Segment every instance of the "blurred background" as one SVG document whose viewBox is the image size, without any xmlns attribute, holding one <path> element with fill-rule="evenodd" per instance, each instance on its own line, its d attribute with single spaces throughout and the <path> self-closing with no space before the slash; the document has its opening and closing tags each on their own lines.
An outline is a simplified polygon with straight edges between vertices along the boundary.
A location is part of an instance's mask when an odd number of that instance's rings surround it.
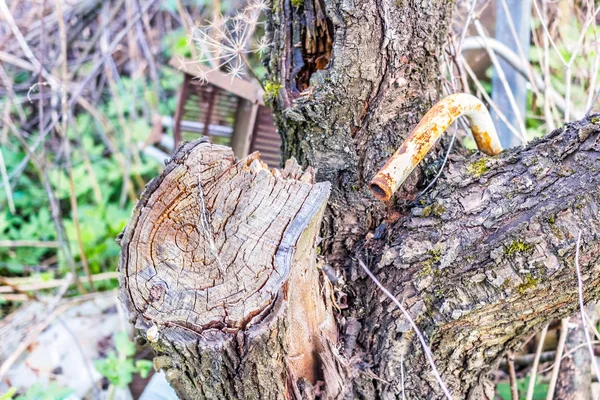
<svg viewBox="0 0 600 400">
<path fill-rule="evenodd" d="M 116 299 L 119 247 L 115 240 L 127 222 L 139 194 L 149 180 L 158 175 L 178 142 L 206 136 L 216 143 L 230 145 L 239 158 L 257 150 L 271 167 L 281 165 L 280 143 L 269 104 L 281 87 L 268 78 L 260 57 L 271 45 L 265 36 L 264 11 L 272 5 L 264 1 L 229 0 L 0 0 L 0 399 L 139 398 L 153 373 L 151 350 L 132 341 L 129 324 Z M 467 91 L 488 103 L 505 147 L 520 146 L 572 120 L 598 110 L 599 69 L 598 4 L 584 0 L 479 0 L 458 0 L 442 71 L 445 92 Z M 498 398 L 511 399 L 510 374 L 525 398 L 546 399 L 561 328 L 559 320 L 529 342 L 497 371 L 495 378 Z M 175 398 L 159 381 L 150 398 Z M 474 148 L 472 140 L 465 130 L 454 130 L 461 145 Z M 536 358 L 541 364 L 528 397 L 529 375 Z"/>
</svg>

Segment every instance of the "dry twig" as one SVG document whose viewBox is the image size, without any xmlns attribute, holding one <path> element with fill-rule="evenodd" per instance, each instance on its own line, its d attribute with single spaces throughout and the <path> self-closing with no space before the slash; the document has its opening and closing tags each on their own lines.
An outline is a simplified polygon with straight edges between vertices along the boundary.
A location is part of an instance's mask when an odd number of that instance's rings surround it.
<svg viewBox="0 0 600 400">
<path fill-rule="evenodd" d="M 590 354 L 590 359 L 593 366 L 594 371 L 596 375 L 598 382 L 600 382 L 600 371 L 595 357 L 594 350 L 592 345 L 590 336 L 588 326 L 585 315 L 585 309 L 583 293 L 583 283 L 580 271 L 579 262 L 580 247 L 581 237 L 581 231 L 578 232 L 576 245 L 575 264 L 577 276 L 578 288 L 578 295 L 582 324 L 587 346 L 589 350 Z"/>
<path fill-rule="evenodd" d="M 537 347 L 534 360 L 529 377 L 529 382 L 527 391 L 526 396 L 526 400 L 532 400 L 534 392 L 535 387 L 537 370 L 539 365 L 540 359 L 542 352 L 546 335 L 548 330 L 548 324 L 542 330 L 540 336 Z"/>
<path fill-rule="evenodd" d="M 560 365 L 562 357 L 564 352 L 565 344 L 569 327 L 568 318 L 561 319 L 561 327 L 560 336 L 556 352 L 556 356 L 547 394 L 546 400 L 551 400 L 553 399 L 558 377 L 560 369 Z"/>
</svg>

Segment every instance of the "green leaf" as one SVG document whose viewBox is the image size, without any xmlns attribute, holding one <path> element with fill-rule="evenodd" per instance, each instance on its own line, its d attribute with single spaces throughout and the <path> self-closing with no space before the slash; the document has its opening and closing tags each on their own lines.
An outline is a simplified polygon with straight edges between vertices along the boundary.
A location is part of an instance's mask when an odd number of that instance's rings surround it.
<svg viewBox="0 0 600 400">
<path fill-rule="evenodd" d="M 546 398 L 549 386 L 547 383 L 536 382 L 536 384 L 534 387 L 533 400 L 543 400 Z M 510 400 L 512 399 L 510 387 L 510 384 L 506 382 L 499 382 L 496 387 L 496 394 L 504 400 Z M 517 388 L 519 392 L 519 399 L 526 399 L 526 395 L 529 383 L 529 377 L 523 379 L 519 379 L 517 382 Z"/>
<path fill-rule="evenodd" d="M 31 386 L 27 391 L 24 396 L 17 397 L 17 400 L 63 400 L 69 397 L 75 391 L 69 388 L 60 387 L 57 383 L 53 382 L 46 387 L 42 386 L 40 383 L 36 383 Z"/>
<path fill-rule="evenodd" d="M 138 142 L 147 140 L 148 136 L 151 131 L 151 127 L 146 121 L 142 119 L 137 119 L 139 120 L 134 121 L 132 125 L 132 141 Z"/>
<path fill-rule="evenodd" d="M 141 360 L 135 363 L 131 357 L 135 354 L 135 345 L 128 337 L 126 333 L 121 332 L 114 336 L 114 341 L 117 352 L 111 351 L 105 359 L 95 360 L 94 365 L 98 372 L 103 376 L 107 378 L 112 385 L 122 388 L 126 386 L 132 381 L 134 373 L 138 372 L 143 376 L 147 376 L 153 364 L 149 361 Z"/>
<path fill-rule="evenodd" d="M 135 363 L 135 367 L 137 371 L 142 378 L 146 379 L 153 368 L 153 364 L 152 361 L 146 360 L 137 360 Z"/>
<path fill-rule="evenodd" d="M 511 400 L 511 397 L 510 384 L 506 382 L 501 382 L 496 385 L 496 395 L 500 397 L 504 400 Z"/>
<path fill-rule="evenodd" d="M 13 387 L 11 387 L 7 392 L 1 395 L 0 396 L 0 400 L 8 400 L 12 399 L 17 390 L 17 388 Z"/>
<path fill-rule="evenodd" d="M 119 355 L 127 357 L 133 356 L 135 353 L 135 344 L 131 341 L 126 333 L 121 332 L 116 334 L 114 338 L 116 348 Z"/>
<path fill-rule="evenodd" d="M 108 379 L 110 383 L 118 387 L 123 387 L 132 381 L 132 374 L 134 370 L 132 359 L 127 359 L 123 360 L 118 358 L 112 350 L 105 359 L 97 360 L 94 361 L 94 366 L 100 374 Z"/>
<path fill-rule="evenodd" d="M 69 397 L 75 391 L 72 389 L 59 386 L 56 382 L 51 382 L 48 386 L 45 391 L 44 396 L 44 400 L 63 400 Z"/>
<path fill-rule="evenodd" d="M 9 228 L 11 224 L 10 225 L 7 213 L 8 215 L 8 210 L 4 213 L 0 213 L 0 234 L 1 234 Z"/>
<path fill-rule="evenodd" d="M 69 196 L 69 181 L 65 171 L 57 168 L 48 171 L 48 177 L 51 183 L 53 188 L 56 195 L 59 199 L 67 199 Z"/>
<path fill-rule="evenodd" d="M 132 359 L 127 359 L 120 364 L 118 370 L 117 368 L 117 373 L 118 379 L 114 386 L 122 388 L 126 387 L 132 381 L 135 370 Z"/>
<path fill-rule="evenodd" d="M 34 275 L 38 277 L 44 282 L 48 282 L 53 279 L 54 279 L 55 275 L 53 271 L 48 271 L 50 272 L 41 272 L 37 274 Z"/>
</svg>

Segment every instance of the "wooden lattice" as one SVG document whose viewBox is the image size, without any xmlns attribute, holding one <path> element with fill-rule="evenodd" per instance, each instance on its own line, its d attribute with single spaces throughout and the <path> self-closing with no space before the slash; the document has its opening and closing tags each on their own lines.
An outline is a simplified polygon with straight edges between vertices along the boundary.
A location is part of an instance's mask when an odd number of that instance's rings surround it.
<svg viewBox="0 0 600 400">
<path fill-rule="evenodd" d="M 263 161 L 274 167 L 281 165 L 281 140 L 274 123 L 272 111 L 263 104 L 261 88 L 244 80 L 230 77 L 219 71 L 206 72 L 206 67 L 198 64 L 188 64 L 184 62 L 173 60 L 171 64 L 180 68 L 184 66 L 184 80 L 180 93 L 173 125 L 175 148 L 183 140 L 194 140 L 200 135 L 207 137 L 214 143 L 231 146 L 237 157 L 243 157 L 255 151 L 260 152 Z M 204 83 L 196 78 L 201 75 L 207 75 L 208 83 Z"/>
</svg>

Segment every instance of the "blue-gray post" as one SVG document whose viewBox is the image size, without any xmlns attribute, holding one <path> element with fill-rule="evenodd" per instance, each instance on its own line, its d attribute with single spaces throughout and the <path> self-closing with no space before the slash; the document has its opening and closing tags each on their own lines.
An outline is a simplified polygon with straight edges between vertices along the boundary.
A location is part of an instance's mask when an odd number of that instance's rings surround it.
<svg viewBox="0 0 600 400">
<path fill-rule="evenodd" d="M 531 0 L 496 0 L 496 15 L 495 38 L 518 54 L 519 52 L 508 18 L 512 18 L 515 30 L 518 36 L 521 47 L 527 59 L 529 54 L 530 34 Z M 522 118 L 525 118 L 525 112 L 527 96 L 526 79 L 500 58 L 499 61 L 515 99 Z M 518 132 L 524 121 L 519 120 L 511 105 L 504 87 L 494 70 L 492 81 L 492 99 L 511 124 Z M 505 123 L 501 120 L 493 110 L 491 114 L 498 132 L 503 149 L 521 145 L 521 140 L 512 133 Z M 506 14 L 503 2 L 505 2 L 510 15 Z"/>
</svg>

